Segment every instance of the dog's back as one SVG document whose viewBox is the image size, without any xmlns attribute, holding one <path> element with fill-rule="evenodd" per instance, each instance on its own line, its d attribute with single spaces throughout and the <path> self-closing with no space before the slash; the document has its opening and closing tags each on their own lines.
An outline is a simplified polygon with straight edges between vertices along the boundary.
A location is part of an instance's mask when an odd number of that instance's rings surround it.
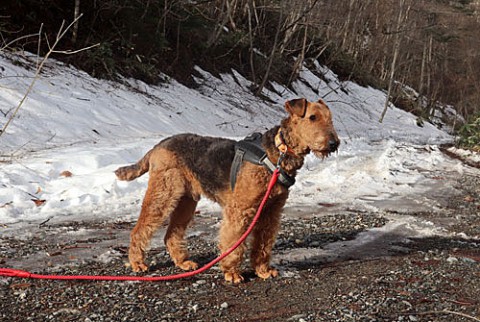
<svg viewBox="0 0 480 322">
<path fill-rule="evenodd" d="M 174 153 L 195 176 L 200 183 L 205 192 L 213 194 L 221 190 L 226 189 L 228 185 L 231 166 L 235 154 L 234 147 L 235 141 L 227 139 L 215 137 L 208 137 L 191 134 L 180 134 L 169 138 L 159 144 L 159 146 Z"/>
<path fill-rule="evenodd" d="M 136 163 L 125 167 L 121 167 L 115 171 L 116 176 L 121 180 L 131 181 L 149 171 L 152 153 L 156 150 L 166 150 L 175 154 L 178 159 L 193 173 L 205 192 L 213 194 L 220 190 L 225 189 L 228 185 L 231 165 L 234 157 L 234 147 L 235 141 L 223 138 L 202 136 L 194 134 L 178 134 L 163 140 L 152 149 L 140 160 Z"/>
</svg>

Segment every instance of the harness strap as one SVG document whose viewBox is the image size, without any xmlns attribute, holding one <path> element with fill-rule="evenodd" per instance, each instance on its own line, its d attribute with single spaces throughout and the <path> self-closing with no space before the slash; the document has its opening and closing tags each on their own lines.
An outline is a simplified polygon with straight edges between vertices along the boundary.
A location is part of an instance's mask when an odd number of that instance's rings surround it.
<svg viewBox="0 0 480 322">
<path fill-rule="evenodd" d="M 231 166 L 230 177 L 230 184 L 232 191 L 234 190 L 239 170 L 244 161 L 263 166 L 272 174 L 277 168 L 277 167 L 268 157 L 261 143 L 262 135 L 261 133 L 255 132 L 235 144 L 235 155 Z M 279 168 L 279 172 L 278 181 L 287 188 L 291 186 L 295 183 L 295 179 L 286 173 L 283 169 Z"/>
<path fill-rule="evenodd" d="M 230 177 L 230 183 L 232 191 L 234 190 L 235 184 L 237 179 L 237 175 L 242 164 L 245 153 L 245 151 L 241 149 L 237 148 L 235 148 L 235 155 L 231 166 Z"/>
</svg>

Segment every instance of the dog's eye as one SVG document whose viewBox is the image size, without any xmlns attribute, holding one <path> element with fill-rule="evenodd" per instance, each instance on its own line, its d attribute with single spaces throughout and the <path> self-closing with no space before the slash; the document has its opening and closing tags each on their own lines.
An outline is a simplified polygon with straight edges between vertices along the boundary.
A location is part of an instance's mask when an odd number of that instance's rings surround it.
<svg viewBox="0 0 480 322">
<path fill-rule="evenodd" d="M 316 119 L 316 115 L 312 114 L 314 115 L 310 115 L 309 118 L 311 121 L 315 121 Z"/>
</svg>

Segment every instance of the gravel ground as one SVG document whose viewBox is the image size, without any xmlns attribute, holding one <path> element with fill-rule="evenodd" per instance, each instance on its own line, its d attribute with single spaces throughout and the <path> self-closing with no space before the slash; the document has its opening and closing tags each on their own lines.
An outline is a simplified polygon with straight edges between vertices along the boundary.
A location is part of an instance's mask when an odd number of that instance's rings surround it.
<svg viewBox="0 0 480 322">
<path fill-rule="evenodd" d="M 365 231 L 388 224 L 391 213 L 377 213 L 346 211 L 324 215 L 286 215 L 274 251 L 275 264 L 280 268 L 281 277 L 265 281 L 257 279 L 246 263 L 246 281 L 239 285 L 226 284 L 217 267 L 196 277 L 170 282 L 110 282 L 58 281 L 0 278 L 0 321 L 480 321 L 480 178 L 464 176 L 455 183 L 462 193 L 449 199 L 448 207 L 439 212 L 426 212 L 395 215 L 400 216 L 411 216 L 445 226 L 447 234 L 423 238 L 392 238 L 377 248 L 388 248 L 388 253 L 375 252 L 375 245 L 366 251 L 319 260 L 322 256 L 304 257 L 300 254 L 321 253 L 331 245 L 339 245 L 338 254 L 349 254 L 341 249 Z M 125 266 L 129 232 L 134 223 L 122 222 L 61 222 L 44 224 L 26 230 L 25 234 L 5 233 L 0 238 L 0 266 L 26 269 L 39 273 L 124 275 L 131 273 Z M 216 255 L 215 228 L 219 218 L 200 215 L 196 223 L 202 232 L 189 236 L 192 258 L 201 263 L 206 263 Z M 149 255 L 152 265 L 150 274 L 159 275 L 178 273 L 165 252 L 160 235 L 153 243 Z"/>
</svg>

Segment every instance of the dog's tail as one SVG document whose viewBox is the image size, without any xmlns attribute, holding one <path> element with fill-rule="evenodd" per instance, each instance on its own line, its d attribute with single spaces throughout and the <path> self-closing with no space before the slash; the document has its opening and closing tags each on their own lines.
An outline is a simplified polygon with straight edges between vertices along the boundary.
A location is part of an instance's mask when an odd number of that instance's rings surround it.
<svg viewBox="0 0 480 322">
<path fill-rule="evenodd" d="M 118 168 L 115 172 L 116 175 L 119 180 L 130 181 L 135 179 L 141 176 L 146 173 L 149 169 L 149 163 L 150 156 L 153 150 L 152 149 L 140 160 L 136 163 L 131 165 Z"/>
</svg>

